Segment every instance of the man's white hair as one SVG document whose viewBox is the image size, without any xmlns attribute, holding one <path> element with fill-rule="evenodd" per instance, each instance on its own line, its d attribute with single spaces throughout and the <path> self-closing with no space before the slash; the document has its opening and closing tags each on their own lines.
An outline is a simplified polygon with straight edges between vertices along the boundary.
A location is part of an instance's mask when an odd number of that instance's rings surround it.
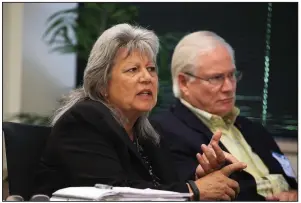
<svg viewBox="0 0 301 203">
<path fill-rule="evenodd" d="M 173 93 L 176 98 L 181 98 L 181 94 L 178 82 L 178 77 L 179 73 L 186 71 L 195 72 L 196 68 L 198 68 L 197 63 L 196 65 L 197 59 L 200 55 L 207 53 L 219 45 L 225 46 L 228 50 L 231 56 L 234 64 L 235 63 L 234 52 L 233 48 L 222 38 L 216 34 L 212 32 L 208 31 L 199 31 L 187 35 L 182 38 L 177 45 L 175 49 L 172 57 L 171 68 L 172 79 L 173 85 Z"/>
</svg>

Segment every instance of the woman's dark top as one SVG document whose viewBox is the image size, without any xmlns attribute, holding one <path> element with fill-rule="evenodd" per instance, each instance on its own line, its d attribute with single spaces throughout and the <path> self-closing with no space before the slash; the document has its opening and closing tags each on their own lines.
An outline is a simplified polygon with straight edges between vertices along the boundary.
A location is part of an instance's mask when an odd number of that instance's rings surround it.
<svg viewBox="0 0 301 203">
<path fill-rule="evenodd" d="M 131 141 L 124 128 L 119 125 L 112 115 L 110 110 L 102 103 L 90 100 L 86 100 L 78 103 L 66 112 L 57 122 L 54 126 L 48 141 L 46 149 L 42 157 L 40 167 L 36 175 L 35 182 L 36 187 L 34 192 L 50 195 L 57 190 L 63 188 L 73 186 L 93 186 L 98 183 L 116 186 L 124 186 L 138 188 L 149 188 L 181 192 L 188 192 L 187 184 L 183 181 L 179 181 L 171 156 L 162 137 L 159 146 L 154 145 L 150 140 L 139 137 L 138 144 Z"/>
</svg>

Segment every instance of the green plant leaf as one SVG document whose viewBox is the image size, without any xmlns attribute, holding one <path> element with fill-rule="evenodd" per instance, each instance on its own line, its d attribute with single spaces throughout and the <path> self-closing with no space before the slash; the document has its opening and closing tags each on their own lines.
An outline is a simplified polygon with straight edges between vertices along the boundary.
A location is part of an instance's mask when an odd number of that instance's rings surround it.
<svg viewBox="0 0 301 203">
<path fill-rule="evenodd" d="M 82 7 L 67 9 L 54 13 L 47 19 L 48 25 L 42 39 L 49 38 L 45 41 L 51 46 L 51 52 L 68 53 L 75 52 L 81 59 L 86 61 L 93 45 L 96 40 L 103 31 L 116 24 L 127 22 L 131 22 L 138 13 L 138 8 L 130 4 L 118 3 L 93 3 L 83 3 Z M 76 40 L 73 40 L 73 31 L 76 38 Z"/>
<path fill-rule="evenodd" d="M 17 119 L 22 123 L 30 124 L 35 125 L 43 125 L 47 126 L 50 125 L 50 117 L 46 116 L 42 116 L 37 114 L 31 113 L 18 113 L 20 114 L 16 114 L 10 117 L 8 120 L 12 120 Z"/>
<path fill-rule="evenodd" d="M 120 19 L 126 17 L 125 15 L 127 15 L 126 11 L 124 10 L 118 10 L 110 16 L 113 18 L 117 18 Z"/>
<path fill-rule="evenodd" d="M 59 16 L 60 15 L 65 15 L 71 13 L 77 14 L 78 10 L 78 8 L 76 7 L 74 8 L 63 10 L 56 12 L 49 17 L 46 22 L 48 23 L 54 19 L 55 18 Z"/>
<path fill-rule="evenodd" d="M 115 3 L 105 3 L 100 6 L 105 10 L 107 11 L 105 12 L 112 13 L 116 10 L 117 6 L 117 4 Z"/>
<path fill-rule="evenodd" d="M 65 16 L 61 17 L 56 20 L 52 23 L 51 24 L 44 33 L 43 36 L 43 38 L 48 37 L 46 36 L 52 32 L 50 31 L 53 31 L 55 29 L 60 29 L 57 27 L 62 27 L 62 25 L 64 21 L 65 17 L 63 17 Z"/>
<path fill-rule="evenodd" d="M 58 26 L 56 30 L 51 34 L 51 38 L 47 41 L 48 45 L 50 45 L 54 44 L 58 37 L 59 35 L 60 37 L 60 33 L 61 33 L 64 26 L 65 25 L 61 25 L 60 27 Z"/>
<path fill-rule="evenodd" d="M 139 15 L 138 14 L 138 8 L 135 6 L 129 6 L 129 9 L 128 7 L 129 12 L 133 14 L 135 16 Z"/>
<path fill-rule="evenodd" d="M 64 44 L 66 45 L 57 46 L 51 49 L 51 52 L 58 52 L 62 54 L 74 53 L 76 49 L 76 46 L 68 44 Z"/>
<path fill-rule="evenodd" d="M 72 42 L 69 36 L 68 32 L 68 28 L 66 27 L 64 27 L 63 30 L 62 35 L 66 42 L 66 44 L 72 44 Z"/>
</svg>

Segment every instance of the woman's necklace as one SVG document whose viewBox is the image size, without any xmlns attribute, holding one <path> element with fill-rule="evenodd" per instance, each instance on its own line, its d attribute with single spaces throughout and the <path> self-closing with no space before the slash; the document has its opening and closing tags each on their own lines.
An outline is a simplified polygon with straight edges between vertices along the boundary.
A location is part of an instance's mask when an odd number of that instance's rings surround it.
<svg viewBox="0 0 301 203">
<path fill-rule="evenodd" d="M 153 170 L 150 162 L 149 161 L 148 157 L 146 156 L 142 147 L 139 143 L 138 139 L 135 135 L 134 138 L 133 142 L 137 149 L 137 150 L 142 158 L 143 161 L 148 168 L 149 173 L 152 179 L 152 183 L 153 181 L 154 186 L 156 186 L 156 187 L 160 185 L 159 181 L 161 180 L 153 173 Z"/>
</svg>

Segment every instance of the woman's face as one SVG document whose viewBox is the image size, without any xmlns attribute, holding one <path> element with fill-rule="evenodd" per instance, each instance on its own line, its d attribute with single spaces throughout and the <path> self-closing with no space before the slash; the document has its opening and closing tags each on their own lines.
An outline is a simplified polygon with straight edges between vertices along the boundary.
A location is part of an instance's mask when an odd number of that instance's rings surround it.
<svg viewBox="0 0 301 203">
<path fill-rule="evenodd" d="M 108 88 L 107 97 L 109 103 L 118 108 L 124 115 L 129 116 L 137 116 L 141 115 L 141 113 L 149 111 L 154 107 L 157 101 L 158 77 L 156 70 L 155 65 L 152 61 L 147 55 L 143 54 L 138 51 L 133 51 L 129 56 L 127 49 L 122 48 L 118 51 L 112 71 L 111 77 Z"/>
</svg>

